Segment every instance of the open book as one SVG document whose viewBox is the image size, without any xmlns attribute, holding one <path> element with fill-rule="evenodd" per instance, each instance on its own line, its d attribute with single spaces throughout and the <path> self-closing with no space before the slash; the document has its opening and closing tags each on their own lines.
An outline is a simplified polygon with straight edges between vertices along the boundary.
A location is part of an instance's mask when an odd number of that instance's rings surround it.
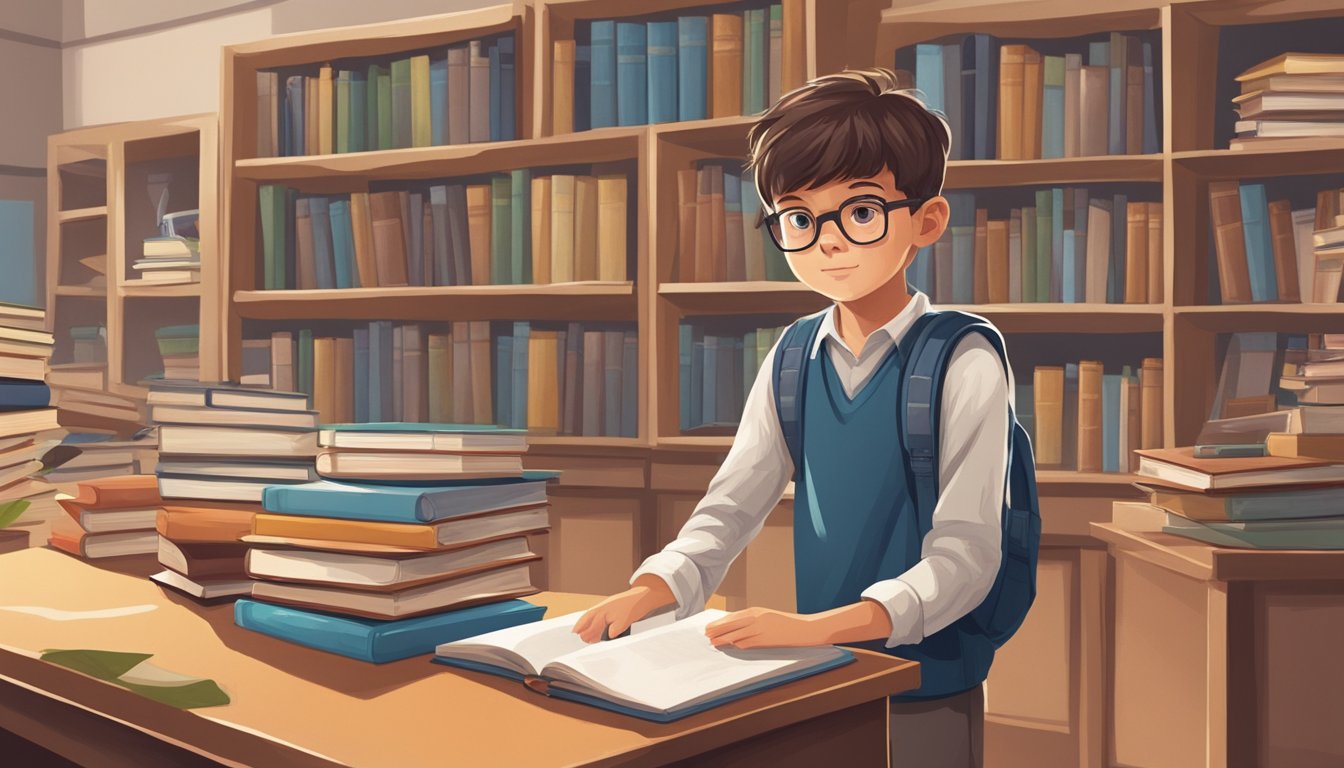
<svg viewBox="0 0 1344 768">
<path fill-rule="evenodd" d="M 627 636 L 588 645 L 571 630 L 582 612 L 493 632 L 437 646 L 435 662 L 515 678 L 546 694 L 658 722 L 672 721 L 756 692 L 852 662 L 853 652 L 834 646 L 755 649 L 714 648 L 704 633 L 705 625 L 727 614 L 717 610 L 707 610 L 674 623 L 670 612 L 635 624 Z"/>
</svg>

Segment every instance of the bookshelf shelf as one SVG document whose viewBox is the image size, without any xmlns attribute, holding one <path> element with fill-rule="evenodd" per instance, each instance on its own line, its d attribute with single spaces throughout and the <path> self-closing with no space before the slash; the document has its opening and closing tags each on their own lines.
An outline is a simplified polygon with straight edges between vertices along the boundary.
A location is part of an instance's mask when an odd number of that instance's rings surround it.
<svg viewBox="0 0 1344 768">
<path fill-rule="evenodd" d="M 643 440 L 636 438 L 540 435 L 533 434 L 528 436 L 529 447 L 556 448 L 570 448 L 619 449 L 648 448 L 647 444 Z"/>
<path fill-rule="evenodd" d="M 165 283 L 126 281 L 119 286 L 119 295 L 125 297 L 142 298 L 165 297 L 199 297 L 203 291 L 200 283 Z"/>
<path fill-rule="evenodd" d="M 254 319 L 376 319 L 399 318 L 423 320 L 445 319 L 516 319 L 525 317 L 548 320 L 571 319 L 579 316 L 591 320 L 634 320 L 636 309 L 634 284 L 630 282 L 599 282 L 593 281 L 559 284 L 365 288 L 326 290 L 236 291 L 233 297 L 236 310 L 241 316 Z"/>
<path fill-rule="evenodd" d="M 102 205 L 78 209 L 68 210 L 62 210 L 57 213 L 57 220 L 61 223 L 65 223 L 103 218 L 107 217 L 108 213 L 108 206 Z"/>
<path fill-rule="evenodd" d="M 82 285 L 59 285 L 54 288 L 54 296 L 69 297 L 106 298 L 107 294 L 105 287 Z"/>
<path fill-rule="evenodd" d="M 1302 139 L 1257 149 L 1239 150 L 1226 149 L 1194 150 L 1172 153 L 1171 157 L 1176 167 L 1209 180 L 1235 180 L 1259 176 L 1283 176 L 1306 175 L 1344 171 L 1344 140 L 1324 139 Z"/>
<path fill-rule="evenodd" d="M 1037 160 L 958 160 L 948 162 L 944 189 L 968 189 L 997 187 L 1116 182 L 1142 182 L 1161 183 L 1163 174 L 1163 155 L 1118 155 L 1109 156 L 1056 158 Z"/>
</svg>

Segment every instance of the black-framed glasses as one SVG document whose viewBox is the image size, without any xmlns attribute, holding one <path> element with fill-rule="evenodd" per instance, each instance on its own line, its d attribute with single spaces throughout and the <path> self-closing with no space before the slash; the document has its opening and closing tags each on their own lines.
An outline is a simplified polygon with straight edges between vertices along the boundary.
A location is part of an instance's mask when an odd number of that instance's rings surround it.
<svg viewBox="0 0 1344 768">
<path fill-rule="evenodd" d="M 810 249 L 819 239 L 821 229 L 827 221 L 834 221 L 844 237 L 855 245 L 869 245 L 885 238 L 888 228 L 888 213 L 901 208 L 919 209 L 927 198 L 913 198 L 891 201 L 872 195 L 862 195 L 845 200 L 838 209 L 817 215 L 803 207 L 792 207 L 765 216 L 763 222 L 776 246 L 783 252 L 796 252 Z"/>
</svg>

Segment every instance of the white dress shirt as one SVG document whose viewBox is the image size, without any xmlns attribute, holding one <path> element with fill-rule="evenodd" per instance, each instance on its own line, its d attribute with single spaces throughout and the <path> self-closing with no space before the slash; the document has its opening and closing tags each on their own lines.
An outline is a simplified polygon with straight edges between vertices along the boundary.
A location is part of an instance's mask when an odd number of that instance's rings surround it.
<svg viewBox="0 0 1344 768">
<path fill-rule="evenodd" d="M 932 518 L 932 529 L 923 541 L 921 560 L 900 576 L 874 583 L 861 596 L 883 604 L 893 627 L 886 647 L 918 643 L 974 609 L 986 597 L 997 575 L 1001 556 L 1001 519 L 1007 466 L 1008 410 L 1013 388 L 996 351 L 981 335 L 971 334 L 958 344 L 951 357 L 942 392 L 939 455 L 939 499 Z M 630 579 L 651 573 L 665 580 L 677 601 L 677 619 L 699 612 L 734 560 L 759 531 L 792 477 L 794 469 L 776 413 L 772 378 L 777 345 L 767 354 L 745 403 L 742 419 L 729 453 L 678 538 L 645 561 Z M 866 339 L 861 355 L 855 356 L 837 332 L 835 305 L 824 311 L 811 357 L 826 343 L 836 372 L 851 399 L 868 382 L 880 362 L 931 304 L 926 295 L 916 292 L 903 310 Z"/>
</svg>

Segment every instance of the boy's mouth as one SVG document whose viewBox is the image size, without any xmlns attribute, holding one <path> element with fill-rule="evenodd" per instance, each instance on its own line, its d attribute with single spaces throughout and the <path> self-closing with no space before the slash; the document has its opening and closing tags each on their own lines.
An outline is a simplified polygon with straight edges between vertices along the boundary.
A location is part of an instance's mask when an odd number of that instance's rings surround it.
<svg viewBox="0 0 1344 768">
<path fill-rule="evenodd" d="M 820 271 L 827 272 L 841 272 L 849 270 L 856 269 L 858 265 L 852 265 L 848 266 L 839 267 L 831 268 L 824 268 Z"/>
</svg>

